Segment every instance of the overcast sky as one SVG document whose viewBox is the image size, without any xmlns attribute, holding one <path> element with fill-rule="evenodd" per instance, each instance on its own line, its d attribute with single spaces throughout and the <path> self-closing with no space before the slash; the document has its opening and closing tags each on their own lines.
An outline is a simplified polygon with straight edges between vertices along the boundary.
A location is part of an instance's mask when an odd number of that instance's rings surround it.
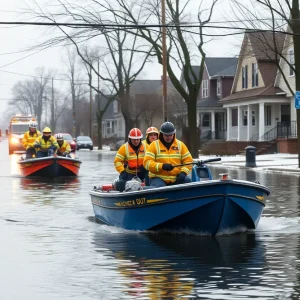
<svg viewBox="0 0 300 300">
<path fill-rule="evenodd" d="M 38 27 L 32 26 L 0 25 L 0 87 L 1 91 L 0 98 L 0 113 L 2 114 L 6 109 L 7 101 L 12 98 L 11 90 L 13 85 L 19 81 L 27 79 L 34 75 L 34 69 L 38 67 L 53 68 L 58 70 L 58 74 L 63 72 L 62 65 L 62 55 L 64 51 L 63 47 L 58 47 L 41 51 L 37 53 L 31 52 L 21 52 L 25 49 L 38 43 L 41 38 L 44 31 Z M 217 56 L 230 57 L 238 54 L 239 50 L 237 46 L 240 43 L 236 37 L 226 42 L 212 42 L 206 46 L 207 57 Z M 30 3 L 30 0 L 0 0 L 5 5 L 1 5 L 0 12 L 0 21 L 26 21 L 23 16 L 19 14 L 20 10 L 24 5 L 25 1 Z M 162 68 L 158 65 L 152 65 L 147 67 L 143 73 L 143 79 L 160 79 Z M 218 6 L 216 13 L 223 13 L 228 6 L 224 3 L 223 6 Z M 63 83 L 56 82 L 55 84 L 59 85 Z M 62 86 L 57 87 L 62 89 Z"/>
</svg>

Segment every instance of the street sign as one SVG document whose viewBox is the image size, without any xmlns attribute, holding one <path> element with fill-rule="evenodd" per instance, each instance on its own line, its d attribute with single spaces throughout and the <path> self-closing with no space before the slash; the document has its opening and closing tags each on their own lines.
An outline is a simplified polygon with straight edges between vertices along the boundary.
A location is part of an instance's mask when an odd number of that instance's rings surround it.
<svg viewBox="0 0 300 300">
<path fill-rule="evenodd" d="M 295 98 L 294 96 L 295 100 L 295 107 L 296 109 L 300 109 L 300 91 L 296 91 L 295 94 Z"/>
</svg>

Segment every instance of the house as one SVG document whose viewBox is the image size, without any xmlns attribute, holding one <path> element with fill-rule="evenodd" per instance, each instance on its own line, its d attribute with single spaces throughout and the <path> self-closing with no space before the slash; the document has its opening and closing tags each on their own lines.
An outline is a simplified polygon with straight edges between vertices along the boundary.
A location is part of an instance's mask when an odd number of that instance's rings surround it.
<svg viewBox="0 0 300 300">
<path fill-rule="evenodd" d="M 261 141 L 265 140 L 266 135 L 271 134 L 272 130 L 277 127 L 278 122 L 289 122 L 291 119 L 291 110 L 290 99 L 286 97 L 286 92 L 276 84 L 276 78 L 278 70 L 279 57 L 278 53 L 282 53 L 285 38 L 285 34 L 281 33 L 265 32 L 246 32 L 243 41 L 241 48 L 236 72 L 230 96 L 224 98 L 219 101 L 227 111 L 227 141 Z"/>
<path fill-rule="evenodd" d="M 130 85 L 131 109 L 131 117 L 134 122 L 136 127 L 140 128 L 143 133 L 145 133 L 147 128 L 153 125 L 159 129 L 163 122 L 163 111 L 162 84 L 162 80 L 136 80 Z M 121 139 L 126 140 L 125 128 L 125 124 L 119 101 L 115 100 L 108 106 L 102 120 L 102 138 L 119 140 Z M 173 99 L 180 97 L 169 80 L 167 81 L 168 101 L 168 110 L 167 115 L 171 117 L 174 110 Z M 101 97 L 100 101 L 102 110 L 107 101 L 107 97 Z M 95 125 L 96 120 L 94 122 Z"/>
<path fill-rule="evenodd" d="M 197 112 L 198 122 L 201 132 L 201 136 L 202 138 L 208 135 L 212 136 L 215 139 L 225 139 L 227 130 L 226 112 L 219 100 L 229 95 L 232 87 L 238 59 L 233 57 L 205 57 L 205 65 L 201 87 L 197 102 Z M 199 67 L 195 67 L 195 72 L 199 72 Z"/>
</svg>

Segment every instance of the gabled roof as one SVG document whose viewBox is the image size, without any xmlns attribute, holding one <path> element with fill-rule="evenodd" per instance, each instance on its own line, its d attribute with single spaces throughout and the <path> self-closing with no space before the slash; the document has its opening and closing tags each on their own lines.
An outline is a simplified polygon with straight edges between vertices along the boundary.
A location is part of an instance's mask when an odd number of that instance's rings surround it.
<svg viewBox="0 0 300 300">
<path fill-rule="evenodd" d="M 229 76 L 233 77 L 235 75 L 236 65 L 237 67 L 238 58 L 232 57 L 206 57 L 205 59 L 205 63 L 209 77 L 225 76 Z"/>
<path fill-rule="evenodd" d="M 234 79 L 232 91 L 235 91 L 238 78 L 241 74 L 241 67 L 244 57 L 255 57 L 258 64 L 258 68 L 265 86 L 263 89 L 267 88 L 267 90 L 270 86 L 274 86 L 276 76 L 278 68 L 275 63 L 275 59 L 280 57 L 277 53 L 281 53 L 283 48 L 285 37 L 285 33 L 263 32 L 245 32 L 243 42 L 241 47 L 239 60 L 238 62 L 237 71 Z M 235 92 L 227 97 L 222 99 L 222 102 L 228 100 L 232 100 L 236 98 L 242 98 L 243 93 L 255 96 L 256 92 L 251 90 L 259 90 L 259 88 L 255 88 L 237 92 L 238 95 L 234 96 Z M 247 52 L 247 46 L 250 42 L 250 47 L 249 52 Z"/>
<path fill-rule="evenodd" d="M 151 94 L 156 92 L 162 89 L 162 80 L 135 80 L 131 85 L 130 87 L 132 95 L 133 94 Z M 174 87 L 170 80 L 167 80 L 167 87 L 173 89 L 174 89 Z"/>
<path fill-rule="evenodd" d="M 239 100 L 237 101 L 246 100 L 252 98 L 258 97 L 279 96 L 283 96 L 278 94 L 282 93 L 281 94 L 284 92 L 279 88 L 272 85 L 265 87 L 252 89 L 248 89 L 235 93 L 233 93 L 226 97 L 218 101 L 223 104 L 225 102 Z"/>
<path fill-rule="evenodd" d="M 263 32 L 246 32 L 245 36 L 249 39 L 252 47 L 254 56 L 256 57 L 257 61 L 273 61 L 276 57 L 276 53 L 281 53 L 282 52 L 285 38 L 285 33 L 275 32 L 269 32 L 265 31 Z M 279 60 L 279 55 L 277 54 L 278 58 Z"/>
</svg>

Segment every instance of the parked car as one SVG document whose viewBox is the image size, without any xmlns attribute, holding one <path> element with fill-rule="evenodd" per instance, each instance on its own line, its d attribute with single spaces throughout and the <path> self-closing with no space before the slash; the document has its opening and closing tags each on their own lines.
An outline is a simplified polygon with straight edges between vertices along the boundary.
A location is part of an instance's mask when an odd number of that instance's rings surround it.
<svg viewBox="0 0 300 300">
<path fill-rule="evenodd" d="M 63 136 L 64 140 L 65 140 L 69 143 L 71 148 L 71 152 L 75 152 L 76 150 L 76 143 L 73 138 L 71 134 L 67 133 L 57 133 L 53 136 L 55 136 L 55 139 L 57 135 L 60 134 Z"/>
<path fill-rule="evenodd" d="M 84 149 L 94 150 L 93 149 L 93 143 L 92 139 L 88 136 L 79 136 L 76 138 L 77 150 Z"/>
</svg>

